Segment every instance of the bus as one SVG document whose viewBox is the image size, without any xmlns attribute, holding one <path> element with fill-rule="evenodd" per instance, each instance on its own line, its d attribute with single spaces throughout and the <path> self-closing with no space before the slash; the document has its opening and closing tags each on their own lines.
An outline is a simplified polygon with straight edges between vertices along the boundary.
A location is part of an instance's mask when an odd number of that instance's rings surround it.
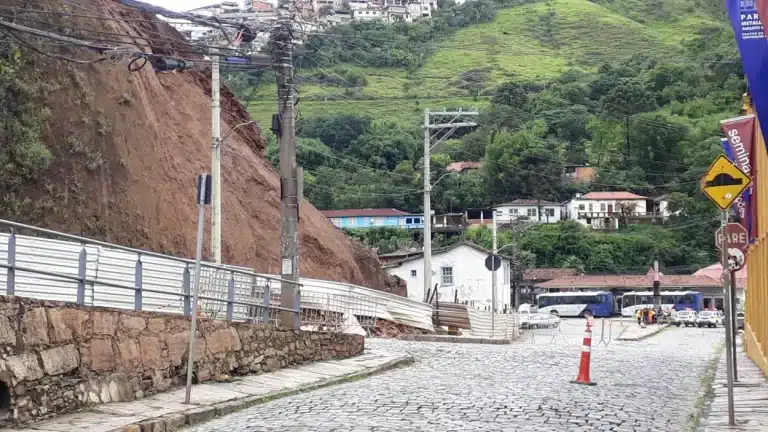
<svg viewBox="0 0 768 432">
<path fill-rule="evenodd" d="M 699 312 L 702 308 L 703 298 L 701 292 L 691 291 L 667 291 L 661 293 L 661 306 L 663 310 L 684 310 L 689 309 Z M 621 315 L 625 317 L 633 317 L 637 310 L 645 308 L 653 308 L 654 304 L 653 296 L 653 292 L 648 291 L 642 292 L 631 292 L 623 294 L 621 301 Z"/>
<path fill-rule="evenodd" d="M 584 292 L 575 291 L 565 292 L 545 293 L 537 295 L 537 304 L 539 313 L 550 313 L 565 317 L 576 317 L 583 316 L 585 312 L 591 312 L 594 317 L 608 317 L 614 314 L 614 294 L 608 291 Z"/>
</svg>

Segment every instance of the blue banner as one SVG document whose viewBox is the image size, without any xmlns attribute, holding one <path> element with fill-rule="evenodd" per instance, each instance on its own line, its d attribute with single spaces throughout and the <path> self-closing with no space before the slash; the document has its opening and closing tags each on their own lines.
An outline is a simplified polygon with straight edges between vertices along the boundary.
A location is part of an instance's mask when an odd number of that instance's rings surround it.
<svg viewBox="0 0 768 432">
<path fill-rule="evenodd" d="M 768 43 L 758 13 L 756 0 L 726 0 L 727 10 L 731 24 L 741 56 L 750 94 L 762 129 L 768 128 Z M 768 136 L 765 129 L 763 135 Z"/>
</svg>

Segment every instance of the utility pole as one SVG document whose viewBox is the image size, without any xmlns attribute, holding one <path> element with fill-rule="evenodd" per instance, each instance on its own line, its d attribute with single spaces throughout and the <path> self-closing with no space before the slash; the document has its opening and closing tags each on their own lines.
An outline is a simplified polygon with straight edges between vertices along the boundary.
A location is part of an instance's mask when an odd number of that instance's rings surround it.
<svg viewBox="0 0 768 432">
<path fill-rule="evenodd" d="M 220 120 L 221 116 L 220 111 L 220 60 L 219 53 L 214 51 L 211 57 L 212 100 L 211 104 L 212 116 L 212 144 L 211 148 L 212 168 L 212 219 L 211 242 L 211 251 L 214 260 L 217 264 L 221 264 L 221 129 Z"/>
<path fill-rule="evenodd" d="M 735 425 L 733 382 L 734 377 L 733 364 L 733 352 L 732 337 L 730 321 L 731 313 L 729 289 L 729 281 L 728 248 L 723 244 L 721 255 L 721 261 L 723 274 L 722 277 L 723 281 L 724 299 L 723 304 L 726 320 L 724 324 L 726 340 L 727 386 L 727 393 L 728 423 L 731 427 Z M 728 223 L 729 211 L 722 211 L 721 229 L 724 230 Z"/>
<path fill-rule="evenodd" d="M 492 301 L 491 314 L 492 320 L 491 318 L 492 331 L 491 335 L 493 336 L 495 331 L 495 321 L 497 297 L 497 270 L 492 270 L 492 291 L 491 295 Z M 495 260 L 498 252 L 497 235 L 497 221 L 496 217 L 497 213 L 495 208 L 493 212 L 492 229 L 492 252 L 493 260 Z"/>
<path fill-rule="evenodd" d="M 431 159 L 431 150 L 449 137 L 460 127 L 472 127 L 477 126 L 477 122 L 457 121 L 463 116 L 472 116 L 476 117 L 480 114 L 475 111 L 468 112 L 456 111 L 447 112 L 445 109 L 440 112 L 432 112 L 428 109 L 424 110 L 424 150 L 423 154 L 424 214 L 423 242 L 424 270 L 424 293 L 432 288 L 431 240 L 432 236 L 431 193 L 432 188 L 430 167 Z M 452 116 L 452 120 L 447 123 L 432 124 L 432 116 Z M 439 131 L 447 129 L 449 130 L 433 144 L 433 138 L 432 131 Z"/>
<path fill-rule="evenodd" d="M 299 279 L 298 184 L 296 152 L 293 72 L 293 54 L 292 15 L 286 6 L 278 11 L 281 15 L 279 28 L 275 30 L 274 41 L 275 65 L 278 93 L 278 110 L 277 121 L 273 120 L 273 125 L 278 122 L 278 138 L 280 162 L 279 167 L 281 188 L 280 223 L 280 235 L 281 279 L 295 283 L 281 283 L 281 307 L 298 310 L 300 305 Z M 299 314 L 287 311 L 280 311 L 281 326 L 298 329 L 300 325 Z"/>
<path fill-rule="evenodd" d="M 658 260 L 654 260 L 654 278 L 653 287 L 654 309 L 658 312 L 661 308 L 661 303 L 660 282 L 660 278 Z"/>
</svg>

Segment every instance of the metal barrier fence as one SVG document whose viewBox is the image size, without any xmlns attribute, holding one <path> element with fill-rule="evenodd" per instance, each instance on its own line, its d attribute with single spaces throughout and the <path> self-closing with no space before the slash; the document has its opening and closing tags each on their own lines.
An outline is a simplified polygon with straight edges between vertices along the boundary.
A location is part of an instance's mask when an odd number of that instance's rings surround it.
<svg viewBox="0 0 768 432">
<path fill-rule="evenodd" d="M 29 236 L 11 233 L 0 233 L 0 294 L 5 286 L 7 294 L 50 300 L 72 302 L 85 305 L 191 315 L 191 294 L 195 279 L 194 261 L 121 246 L 7 221 L 0 220 L 0 225 L 37 236 Z M 278 324 L 280 310 L 300 313 L 301 328 L 366 333 L 381 319 L 399 322 L 433 332 L 431 306 L 392 294 L 349 284 L 305 278 L 300 283 L 300 305 L 296 308 L 283 308 L 280 302 L 281 283 L 294 283 L 272 276 L 260 274 L 246 268 L 204 262 L 201 266 L 201 275 L 198 312 L 210 318 L 244 320 L 260 323 Z"/>
<path fill-rule="evenodd" d="M 158 312 L 179 313 L 190 316 L 192 312 L 192 287 L 195 275 L 193 261 L 115 245 L 7 221 L 0 220 L 0 225 L 68 239 L 76 242 L 0 233 L 0 283 L 6 287 L 6 294 L 76 303 L 80 305 L 99 306 Z M 270 315 L 282 311 L 298 313 L 300 309 L 282 307 L 279 302 L 279 284 L 292 282 L 258 274 L 247 269 L 204 263 L 201 267 L 200 301 L 199 312 L 212 318 L 247 320 L 265 323 L 275 319 Z M 276 290 L 269 285 L 278 286 Z"/>
</svg>

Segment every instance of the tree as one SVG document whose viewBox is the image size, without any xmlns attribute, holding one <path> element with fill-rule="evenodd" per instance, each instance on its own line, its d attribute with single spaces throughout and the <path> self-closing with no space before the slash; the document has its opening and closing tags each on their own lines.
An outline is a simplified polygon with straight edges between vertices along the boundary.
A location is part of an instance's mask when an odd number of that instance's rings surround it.
<svg viewBox="0 0 768 432">
<path fill-rule="evenodd" d="M 493 198 L 498 202 L 515 197 L 533 197 L 541 199 L 554 199 L 562 186 L 563 164 L 563 146 L 545 140 L 546 124 L 541 119 L 525 127 L 517 133 L 503 131 L 499 132 L 493 137 L 486 150 L 486 155 L 483 161 L 483 168 L 492 191 Z"/>
<path fill-rule="evenodd" d="M 657 106 L 654 93 L 650 91 L 641 83 L 634 79 L 620 79 L 616 85 L 604 96 L 600 100 L 601 108 L 604 113 L 616 113 L 624 115 L 632 115 L 643 112 L 655 110 Z"/>
<path fill-rule="evenodd" d="M 345 152 L 354 142 L 359 136 L 368 132 L 371 127 L 371 120 L 365 117 L 348 114 L 342 114 L 311 118 L 302 124 L 300 130 L 300 136 L 310 138 L 317 138 L 334 151 Z"/>
</svg>

